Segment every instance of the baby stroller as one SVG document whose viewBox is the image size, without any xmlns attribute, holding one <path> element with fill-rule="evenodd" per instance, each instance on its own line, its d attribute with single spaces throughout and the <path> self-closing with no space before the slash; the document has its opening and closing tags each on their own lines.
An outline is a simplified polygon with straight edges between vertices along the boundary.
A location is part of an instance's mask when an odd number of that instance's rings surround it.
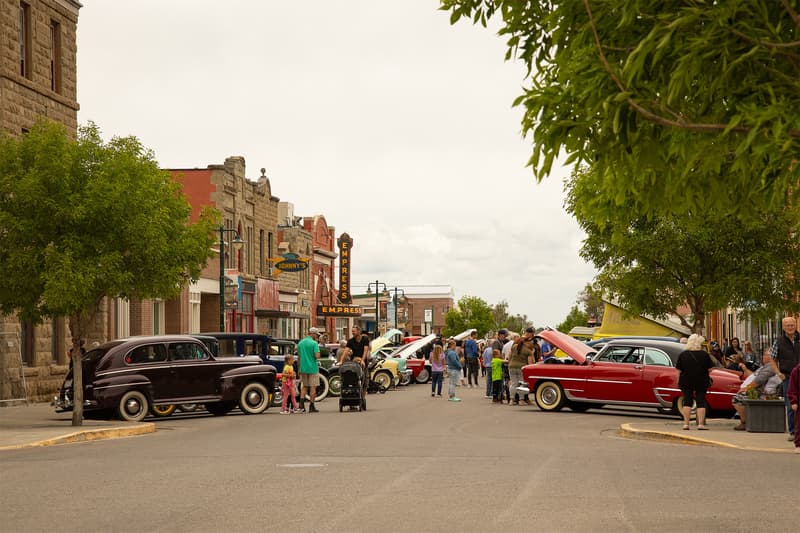
<svg viewBox="0 0 800 533">
<path fill-rule="evenodd" d="M 342 364 L 339 370 L 341 378 L 341 391 L 339 399 L 339 411 L 343 411 L 344 406 L 353 407 L 358 407 L 360 412 L 366 410 L 366 400 L 363 396 L 363 387 L 364 373 L 360 364 L 352 361 L 347 361 Z"/>
</svg>

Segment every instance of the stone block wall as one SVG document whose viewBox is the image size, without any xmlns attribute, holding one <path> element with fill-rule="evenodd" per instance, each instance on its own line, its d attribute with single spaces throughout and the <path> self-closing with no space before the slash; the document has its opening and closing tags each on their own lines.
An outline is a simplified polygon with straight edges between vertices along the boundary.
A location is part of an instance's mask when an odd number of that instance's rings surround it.
<svg viewBox="0 0 800 533">
<path fill-rule="evenodd" d="M 30 19 L 30 55 L 29 78 L 20 74 L 20 24 L 18 0 L 0 0 L 0 127 L 14 134 L 19 134 L 30 128 L 37 118 L 46 117 L 66 125 L 70 133 L 77 130 L 77 52 L 76 35 L 79 4 L 71 0 L 28 0 Z M 50 58 L 50 26 L 52 20 L 60 25 L 61 60 L 60 65 L 60 87 L 57 92 L 51 89 Z"/>
</svg>

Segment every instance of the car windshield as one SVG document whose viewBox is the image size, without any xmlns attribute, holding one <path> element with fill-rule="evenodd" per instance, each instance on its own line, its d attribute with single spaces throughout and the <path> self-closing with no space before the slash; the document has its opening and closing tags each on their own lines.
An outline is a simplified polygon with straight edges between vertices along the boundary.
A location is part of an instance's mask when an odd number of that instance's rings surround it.
<svg viewBox="0 0 800 533">
<path fill-rule="evenodd" d="M 641 363 L 643 349 L 638 347 L 607 345 L 596 356 L 592 358 L 593 361 L 600 362 L 631 363 Z"/>
</svg>

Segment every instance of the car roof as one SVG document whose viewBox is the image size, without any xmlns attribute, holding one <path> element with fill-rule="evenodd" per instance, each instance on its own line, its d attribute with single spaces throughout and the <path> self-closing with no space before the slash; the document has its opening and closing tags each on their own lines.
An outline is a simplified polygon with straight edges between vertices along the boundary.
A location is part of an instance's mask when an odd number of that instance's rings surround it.
<svg viewBox="0 0 800 533">
<path fill-rule="evenodd" d="M 686 350 L 686 345 L 678 342 L 640 338 L 628 338 L 626 339 L 618 339 L 609 341 L 603 349 L 604 350 L 610 347 L 622 346 L 625 347 L 646 347 L 657 348 L 664 352 L 672 359 L 673 363 L 676 363 L 678 355 Z"/>
<path fill-rule="evenodd" d="M 664 336 L 613 336 L 609 337 L 603 337 L 591 340 L 586 342 L 587 345 L 592 346 L 599 344 L 604 344 L 616 340 L 624 340 L 637 339 L 654 340 L 677 343 L 679 339 L 674 337 Z"/>
<path fill-rule="evenodd" d="M 95 348 L 101 348 L 105 347 L 107 349 L 114 346 L 153 343 L 176 342 L 180 341 L 184 342 L 189 341 L 197 342 L 202 344 L 201 340 L 191 335 L 143 335 L 139 336 L 131 336 L 123 338 L 111 340 Z"/>
</svg>

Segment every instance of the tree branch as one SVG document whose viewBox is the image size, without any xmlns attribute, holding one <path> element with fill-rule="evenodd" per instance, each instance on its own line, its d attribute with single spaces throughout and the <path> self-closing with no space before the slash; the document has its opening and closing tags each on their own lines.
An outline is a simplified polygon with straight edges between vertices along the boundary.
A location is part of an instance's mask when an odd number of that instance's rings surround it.
<svg viewBox="0 0 800 533">
<path fill-rule="evenodd" d="M 751 37 L 744 33 L 736 29 L 730 28 L 731 33 L 732 33 L 751 43 L 766 47 L 778 49 L 800 47 L 800 41 L 796 41 L 785 43 L 778 43 L 766 41 L 762 41 Z M 795 57 L 795 54 L 786 54 Z"/>
<path fill-rule="evenodd" d="M 739 126 L 731 127 L 727 124 L 703 123 L 693 123 L 682 119 L 672 120 L 652 112 L 644 107 L 631 97 L 626 97 L 625 102 L 646 119 L 656 124 L 676 128 L 703 133 L 708 132 L 724 131 L 726 130 L 737 133 L 749 133 L 754 128 L 747 126 Z M 616 74 L 606 58 L 601 41 L 600 41 L 592 11 L 588 0 L 583 0 L 592 30 L 598 54 L 603 65 L 612 80 L 621 92 L 628 92 L 625 86 Z M 800 129 L 788 129 L 789 136 L 800 138 Z"/>
<path fill-rule="evenodd" d="M 800 26 L 800 16 L 789 3 L 789 0 L 782 0 L 782 3 L 785 9 L 792 19 L 796 26 Z"/>
</svg>

